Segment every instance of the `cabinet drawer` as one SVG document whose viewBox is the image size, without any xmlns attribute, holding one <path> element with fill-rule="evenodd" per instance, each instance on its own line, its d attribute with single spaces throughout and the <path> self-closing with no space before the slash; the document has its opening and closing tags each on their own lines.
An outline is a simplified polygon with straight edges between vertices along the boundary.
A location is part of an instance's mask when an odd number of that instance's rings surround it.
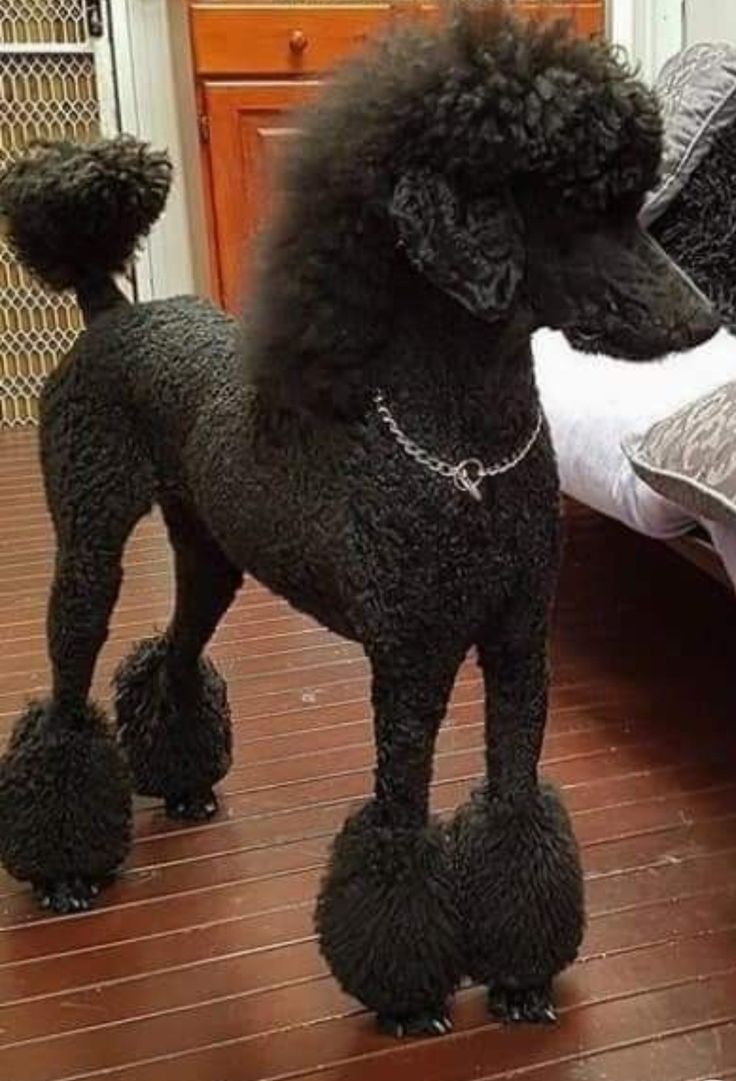
<svg viewBox="0 0 736 1081">
<path fill-rule="evenodd" d="M 191 13 L 196 74 L 203 77 L 312 75 L 329 71 L 395 18 L 441 18 L 442 6 L 429 0 L 414 2 L 399 0 L 368 4 L 314 4 L 264 5 L 216 3 L 199 1 L 192 4 Z M 582 0 L 560 3 L 535 0 L 517 0 L 517 11 L 535 18 L 570 18 L 579 34 L 601 33 L 604 23 L 604 0 Z"/>
<path fill-rule="evenodd" d="M 571 0 L 571 2 L 550 2 L 544 3 L 537 0 L 517 0 L 516 6 L 520 14 L 524 14 L 536 19 L 547 20 L 561 19 L 570 21 L 580 36 L 602 35 L 605 28 L 605 0 Z"/>
<path fill-rule="evenodd" d="M 392 5 L 387 3 L 368 6 L 342 6 L 319 7 L 314 5 L 264 6 L 194 4 L 191 11 L 196 73 L 208 77 L 240 75 L 268 76 L 307 75 L 329 70 L 357 49 L 392 18 Z"/>
</svg>

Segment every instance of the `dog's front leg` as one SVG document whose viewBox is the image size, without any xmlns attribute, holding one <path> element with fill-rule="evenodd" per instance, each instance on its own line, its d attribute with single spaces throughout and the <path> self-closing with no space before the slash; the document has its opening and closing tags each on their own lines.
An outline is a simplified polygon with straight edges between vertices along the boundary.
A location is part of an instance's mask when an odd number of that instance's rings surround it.
<svg viewBox="0 0 736 1081">
<path fill-rule="evenodd" d="M 504 627 L 500 642 L 490 635 L 478 646 L 486 687 L 487 781 L 457 814 L 452 829 L 454 859 L 466 938 L 466 974 L 489 987 L 489 1004 L 492 1015 L 509 1022 L 553 1022 L 552 979 L 575 958 L 582 937 L 584 921 L 583 887 L 578 851 L 568 816 L 558 793 L 548 784 L 538 782 L 537 771 L 547 712 L 546 615 L 523 612 L 523 618 Z"/>
<path fill-rule="evenodd" d="M 459 921 L 445 830 L 429 818 L 428 803 L 434 745 L 459 663 L 425 650 L 397 650 L 393 654 L 381 653 L 373 656 L 373 690 L 377 751 L 374 799 L 349 819 L 335 841 L 328 870 L 318 902 L 317 924 L 322 952 L 343 989 L 376 1013 L 382 1029 L 396 1035 L 442 1034 L 449 1031 L 448 1002 L 460 979 L 462 954 Z"/>
</svg>

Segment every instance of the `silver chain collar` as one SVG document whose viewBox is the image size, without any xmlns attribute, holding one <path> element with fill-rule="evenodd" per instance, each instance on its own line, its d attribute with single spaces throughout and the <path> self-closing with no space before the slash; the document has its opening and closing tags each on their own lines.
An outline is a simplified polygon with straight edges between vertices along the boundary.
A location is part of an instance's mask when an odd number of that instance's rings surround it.
<svg viewBox="0 0 736 1081">
<path fill-rule="evenodd" d="M 408 456 L 431 472 L 452 480 L 456 489 L 469 495 L 478 502 L 482 500 L 481 485 L 488 478 L 504 474 L 513 470 L 526 458 L 534 446 L 542 429 L 544 415 L 539 408 L 531 435 L 519 450 L 497 463 L 486 465 L 478 458 L 468 458 L 455 465 L 436 457 L 411 440 L 401 428 L 386 403 L 383 392 L 379 390 L 375 393 L 374 401 L 377 413 L 398 444 Z"/>
</svg>

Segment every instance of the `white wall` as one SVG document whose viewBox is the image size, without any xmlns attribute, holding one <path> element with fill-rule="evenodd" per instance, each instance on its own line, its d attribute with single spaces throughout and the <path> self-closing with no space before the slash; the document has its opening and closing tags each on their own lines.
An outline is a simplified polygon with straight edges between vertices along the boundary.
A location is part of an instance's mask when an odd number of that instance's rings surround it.
<svg viewBox="0 0 736 1081">
<path fill-rule="evenodd" d="M 642 74 L 649 80 L 653 79 L 665 61 L 684 46 L 699 41 L 729 41 L 736 44 L 736 0 L 609 0 L 609 34 L 612 40 L 623 45 L 629 53 L 641 66 Z"/>
<path fill-rule="evenodd" d="M 715 41 L 727 41 L 736 44 L 736 3 L 732 0 L 684 0 L 686 33 L 688 43 L 706 40 Z"/>
</svg>

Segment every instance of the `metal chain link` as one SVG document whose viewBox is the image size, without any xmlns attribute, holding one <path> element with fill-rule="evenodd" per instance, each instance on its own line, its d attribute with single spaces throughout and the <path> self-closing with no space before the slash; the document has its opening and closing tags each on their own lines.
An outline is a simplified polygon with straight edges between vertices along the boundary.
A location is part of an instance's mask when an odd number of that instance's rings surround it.
<svg viewBox="0 0 736 1081">
<path fill-rule="evenodd" d="M 480 486 L 485 479 L 509 472 L 518 466 L 528 455 L 537 441 L 543 425 L 543 412 L 539 408 L 531 435 L 520 449 L 497 463 L 486 465 L 477 458 L 466 459 L 456 465 L 447 462 L 432 454 L 409 438 L 397 422 L 386 402 L 383 392 L 379 390 L 375 393 L 374 401 L 378 416 L 407 455 L 432 473 L 451 479 L 458 490 L 463 491 L 479 502 L 482 498 Z"/>
</svg>

